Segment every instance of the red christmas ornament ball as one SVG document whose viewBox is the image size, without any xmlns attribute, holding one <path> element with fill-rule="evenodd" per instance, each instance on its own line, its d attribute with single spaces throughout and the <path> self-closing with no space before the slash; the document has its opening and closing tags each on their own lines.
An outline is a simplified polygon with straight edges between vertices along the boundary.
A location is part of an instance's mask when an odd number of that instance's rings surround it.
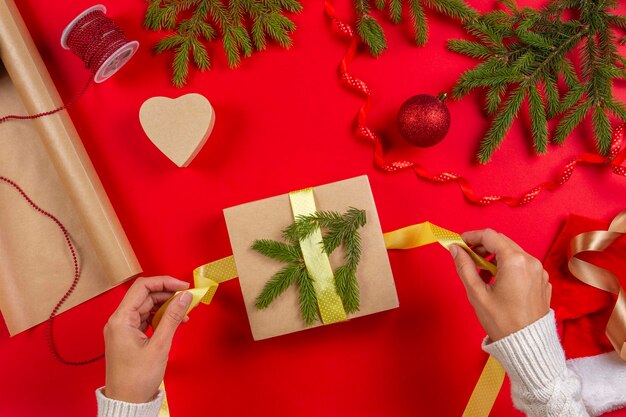
<svg viewBox="0 0 626 417">
<path fill-rule="evenodd" d="M 448 132 L 450 124 L 450 114 L 448 109 L 444 102 L 445 98 L 445 94 L 437 97 L 426 94 L 420 94 L 412 97 L 405 101 L 400 108 L 397 117 L 397 124 L 401 135 L 408 141 L 414 145 L 420 147 L 430 147 L 440 142 Z"/>
</svg>

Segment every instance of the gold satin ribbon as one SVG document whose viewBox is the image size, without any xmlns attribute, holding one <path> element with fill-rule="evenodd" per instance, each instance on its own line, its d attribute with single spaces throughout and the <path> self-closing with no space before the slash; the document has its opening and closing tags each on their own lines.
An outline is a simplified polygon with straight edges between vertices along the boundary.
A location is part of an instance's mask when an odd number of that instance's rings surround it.
<svg viewBox="0 0 626 417">
<path fill-rule="evenodd" d="M 186 291 L 192 294 L 192 301 L 186 313 L 187 314 L 201 303 L 206 304 L 210 304 L 220 283 L 230 280 L 238 276 L 234 256 L 231 255 L 216 261 L 200 266 L 193 271 L 194 283 L 194 287 Z M 157 417 L 170 417 L 169 407 L 164 382 L 162 382 L 160 387 L 163 393 L 163 401 Z M 157 327 L 168 305 L 180 291 L 179 291 L 158 309 L 153 317 L 152 322 L 153 329 Z"/>
<path fill-rule="evenodd" d="M 341 299 L 336 291 L 334 275 L 328 256 L 323 250 L 321 230 L 319 228 L 305 239 L 299 241 L 308 274 L 312 279 L 315 290 L 320 316 L 322 323 L 327 324 L 346 321 L 347 317 Z M 290 192 L 289 194 L 294 220 L 298 220 L 298 217 L 312 214 L 317 211 L 312 187 L 302 190 Z"/>
<path fill-rule="evenodd" d="M 608 231 L 594 231 L 582 233 L 573 238 L 568 249 L 568 266 L 571 273 L 582 282 L 597 288 L 617 295 L 617 299 L 613 310 L 606 327 L 606 334 L 616 351 L 620 356 L 622 360 L 626 361 L 626 294 L 617 277 L 610 271 L 587 262 L 577 257 L 581 252 L 591 251 L 602 252 L 612 244 L 617 238 L 626 233 L 626 210 L 618 214 L 611 223 Z"/>
<path fill-rule="evenodd" d="M 414 248 L 437 242 L 447 249 L 452 245 L 458 245 L 467 251 L 480 268 L 488 270 L 495 275 L 496 267 L 472 251 L 458 234 L 442 228 L 429 222 L 425 222 L 383 234 L 387 249 L 407 249 Z M 491 410 L 503 383 L 505 373 L 499 362 L 492 357 L 489 357 L 476 384 L 465 409 L 462 417 L 487 417 Z M 186 291 L 192 292 L 193 300 L 187 314 L 200 303 L 209 304 L 212 299 L 219 284 L 238 276 L 233 255 L 220 260 L 204 265 L 194 270 L 194 288 Z M 290 193 L 295 218 L 302 214 L 308 214 L 315 211 L 314 200 L 311 208 L 310 196 L 306 196 L 307 191 Z M 321 233 L 317 236 L 313 236 L 312 245 L 307 244 L 307 253 L 311 247 L 314 257 L 320 252 Z M 164 394 L 164 401 L 160 411 L 158 417 L 170 417 L 164 384 L 162 387 Z M 157 311 L 153 319 L 153 327 L 157 325 L 169 301 Z M 331 269 L 330 277 L 333 284 L 332 288 L 336 295 Z M 327 270 L 324 277 L 328 279 Z M 296 204 L 291 196 L 295 196 Z"/>
<path fill-rule="evenodd" d="M 383 234 L 387 249 L 409 249 L 431 244 L 437 242 L 447 249 L 454 245 L 461 247 L 472 257 L 478 267 L 489 271 L 495 276 L 497 267 L 476 254 L 463 240 L 459 234 L 440 227 L 429 222 L 424 222 Z M 462 417 L 487 417 L 490 412 L 501 389 L 504 380 L 505 372 L 500 363 L 492 357 L 489 356 L 463 413 Z"/>
<path fill-rule="evenodd" d="M 163 381 L 160 385 L 160 389 L 162 390 L 163 394 L 163 398 L 162 402 L 161 407 L 157 416 L 158 417 L 170 417 L 169 406 L 165 389 L 164 383 Z"/>
<path fill-rule="evenodd" d="M 495 276 L 497 267 L 472 251 L 459 234 L 440 227 L 429 222 L 426 222 L 399 229 L 384 234 L 385 245 L 387 249 L 410 249 L 438 242 L 445 248 L 449 250 L 452 245 L 456 245 L 462 247 L 472 258 L 478 267 L 482 269 L 487 270 Z"/>
<path fill-rule="evenodd" d="M 192 294 L 192 301 L 187 311 L 186 315 L 200 303 L 210 304 L 217 289 L 220 283 L 230 280 L 238 276 L 234 256 L 231 255 L 216 261 L 200 266 L 193 271 L 194 283 L 194 287 L 185 291 Z M 153 317 L 152 322 L 153 329 L 157 327 L 160 320 L 170 302 L 174 299 L 175 295 L 183 291 L 179 291 L 159 308 Z"/>
</svg>

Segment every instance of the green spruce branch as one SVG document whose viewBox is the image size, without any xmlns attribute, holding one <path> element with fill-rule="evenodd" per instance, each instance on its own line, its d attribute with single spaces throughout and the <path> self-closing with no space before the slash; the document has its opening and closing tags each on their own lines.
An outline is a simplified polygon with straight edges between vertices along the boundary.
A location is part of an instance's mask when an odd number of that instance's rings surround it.
<svg viewBox="0 0 626 417">
<path fill-rule="evenodd" d="M 618 54 L 617 47 L 619 41 L 614 33 L 615 29 L 626 30 L 626 17 L 612 13 L 618 4 L 613 0 L 554 0 L 543 9 L 519 8 L 514 0 L 505 0 L 506 10 L 496 10 L 465 21 L 464 26 L 476 40 L 450 40 L 448 46 L 450 50 L 481 60 L 475 67 L 462 74 L 454 87 L 453 96 L 458 99 L 477 88 L 485 89 L 485 110 L 492 117 L 491 124 L 480 144 L 478 159 L 482 164 L 488 162 L 501 144 L 521 110 L 523 102 L 527 102 L 534 151 L 539 154 L 547 152 L 549 142 L 548 121 L 554 118 L 559 119 L 550 141 L 561 144 L 590 113 L 598 151 L 604 155 L 609 153 L 611 142 L 610 115 L 626 122 L 626 106 L 612 95 L 613 80 L 625 77 L 626 59 Z M 572 9 L 576 18 L 567 20 L 563 17 L 568 9 Z M 581 65 L 577 69 L 572 62 L 574 56 Z"/>
<path fill-rule="evenodd" d="M 359 230 L 366 222 L 365 210 L 351 208 L 344 214 L 332 211 L 321 211 L 305 216 L 298 217 L 295 222 L 285 229 L 282 234 L 287 243 L 264 239 L 255 241 L 252 249 L 263 255 L 287 264 L 267 282 L 255 302 L 257 309 L 265 309 L 289 287 L 294 285 L 298 288 L 301 318 L 310 326 L 318 318 L 317 299 L 312 279 L 308 274 L 300 246 L 300 241 L 308 237 L 318 229 L 322 229 L 322 244 L 324 253 L 330 254 L 342 245 L 344 249 L 344 263 L 334 271 L 336 290 L 342 301 L 346 313 L 352 313 L 359 310 L 359 288 L 356 276 L 357 269 L 361 256 L 361 241 Z"/>
<path fill-rule="evenodd" d="M 373 0 L 353 0 L 356 17 L 356 27 L 360 38 L 374 56 L 380 55 L 387 47 L 385 35 L 381 25 L 372 13 L 372 2 L 374 8 L 387 13 L 389 20 L 396 25 L 402 21 L 403 10 L 407 10 L 413 27 L 415 43 L 419 46 L 424 46 L 428 38 L 428 23 L 424 8 L 429 8 L 448 16 L 463 21 L 478 17 L 478 12 L 461 0 Z"/>
<path fill-rule="evenodd" d="M 243 57 L 249 57 L 253 51 L 266 49 L 269 38 L 285 48 L 291 47 L 291 34 L 295 29 L 295 24 L 283 14 L 286 12 L 297 13 L 303 9 L 297 0 L 149 0 L 144 22 L 146 28 L 157 31 L 166 30 L 172 32 L 156 44 L 155 50 L 158 54 L 169 50 L 175 54 L 172 63 L 172 80 L 175 86 L 182 87 L 187 81 L 191 62 L 201 71 L 210 69 L 211 63 L 206 44 L 221 37 L 227 59 L 230 67 L 237 67 Z"/>
</svg>

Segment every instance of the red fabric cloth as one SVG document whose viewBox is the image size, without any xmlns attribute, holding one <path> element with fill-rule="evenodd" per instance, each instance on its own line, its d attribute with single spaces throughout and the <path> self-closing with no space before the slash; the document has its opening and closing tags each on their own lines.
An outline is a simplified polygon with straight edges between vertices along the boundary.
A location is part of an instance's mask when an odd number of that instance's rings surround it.
<svg viewBox="0 0 626 417">
<path fill-rule="evenodd" d="M 151 47 L 168 32 L 154 33 L 142 28 L 147 2 L 139 0 L 105 0 L 108 13 L 140 47 L 131 61 L 108 81 L 91 87 L 69 112 L 147 276 L 168 274 L 191 281 L 193 267 L 231 254 L 222 208 L 362 174 L 368 174 L 384 232 L 427 220 L 457 232 L 490 227 L 509 235 L 530 253 L 542 260 L 564 218 L 573 211 L 595 218 L 608 218 L 626 206 L 625 179 L 594 168 L 583 168 L 557 193 L 546 193 L 531 204 L 515 209 L 500 204 L 483 208 L 468 205 L 455 184 L 440 186 L 417 180 L 412 173 L 386 174 L 373 167 L 371 146 L 353 138 L 353 121 L 362 100 L 343 88 L 335 72 L 346 46 L 332 31 L 323 15 L 322 2 L 302 1 L 305 11 L 292 17 L 297 26 L 291 50 L 272 46 L 247 60 L 236 70 L 229 70 L 219 41 L 210 45 L 212 70 L 204 73 L 193 71 L 185 89 L 172 88 L 169 76 L 172 54 L 153 55 Z M 290 416 L 369 417 L 460 416 L 486 359 L 479 346 L 484 336 L 447 252 L 437 245 L 389 254 L 401 308 L 343 323 L 254 343 L 237 280 L 222 284 L 211 306 L 198 308 L 176 334 L 165 379 L 173 417 L 234 416 L 279 417 Z M 594 149 L 590 123 L 576 130 L 563 146 L 550 146 L 549 154 L 539 157 L 533 154 L 524 108 L 490 165 L 476 165 L 474 155 L 489 122 L 483 111 L 483 93 L 477 92 L 459 101 L 447 100 L 452 119 L 449 134 L 438 146 L 416 150 L 398 136 L 394 116 L 404 99 L 419 93 L 435 94 L 450 89 L 459 75 L 476 61 L 446 50 L 447 39 L 467 37 L 459 23 L 428 10 L 429 41 L 425 48 L 415 47 L 409 21 L 397 26 L 380 16 L 390 48 L 378 59 L 359 54 L 350 70 L 367 81 L 374 94 L 370 125 L 386 137 L 391 158 L 412 158 L 434 171 L 453 170 L 467 177 L 480 194 L 524 191 L 556 174 L 569 158 Z M 10 339 L 0 320 L 0 416 L 23 417 L 95 416 L 94 390 L 104 384 L 104 363 L 70 368 L 56 362 L 47 349 L 43 325 Z M 193 91 L 205 95 L 215 108 L 217 120 L 209 141 L 188 168 L 178 169 L 149 142 L 139 125 L 138 112 L 143 101 L 155 95 L 174 97 Z M 91 0 L 65 2 L 22 0 L 17 4 L 62 96 L 68 101 L 81 87 L 89 74 L 79 59 L 59 46 L 59 36 L 69 21 L 95 2 Z M 62 315 L 55 322 L 59 347 L 67 357 L 88 357 L 103 351 L 102 327 L 129 287 L 125 284 Z M 490 417 L 517 416 L 505 386 Z M 337 1 L 337 13 L 352 20 L 351 1 Z M 495 2 L 469 1 L 482 11 L 497 7 Z M 545 0 L 527 0 L 525 6 L 543 6 Z M 624 101 L 626 89 L 618 87 L 614 94 Z"/>
<path fill-rule="evenodd" d="M 552 303 L 560 329 L 564 348 L 568 357 L 573 358 L 594 355 L 614 350 L 605 333 L 605 327 L 614 305 L 616 296 L 583 283 L 570 273 L 568 267 L 567 249 L 572 238 L 578 234 L 596 230 L 607 230 L 609 222 L 591 219 L 573 214 L 567 220 L 545 259 L 544 268 L 548 271 L 553 288 Z M 611 271 L 623 282 L 626 277 L 626 236 L 622 236 L 603 252 L 587 252 L 577 255 L 581 259 Z"/>
</svg>

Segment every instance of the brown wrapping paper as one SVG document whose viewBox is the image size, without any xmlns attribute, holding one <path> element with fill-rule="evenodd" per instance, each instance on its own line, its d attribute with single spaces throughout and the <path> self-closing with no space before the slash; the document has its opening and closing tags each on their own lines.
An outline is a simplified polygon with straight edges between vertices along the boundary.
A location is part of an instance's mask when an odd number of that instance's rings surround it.
<svg viewBox="0 0 626 417">
<path fill-rule="evenodd" d="M 65 311 L 107 290 L 140 272 L 140 267 L 67 112 L 63 111 L 53 115 L 34 120 L 13 120 L 0 125 L 0 175 L 8 177 L 20 185 L 36 203 L 59 218 L 69 231 L 77 250 L 81 268 L 81 279 L 74 293 L 64 305 L 61 311 Z M 72 280 L 71 257 L 58 228 L 48 219 L 34 211 L 15 190 L 0 182 L 0 307 L 11 336 L 46 320 L 55 305 L 69 287 Z M 0 115 L 13 114 L 33 114 L 57 108 L 62 102 L 13 0 L 0 0 Z"/>
<path fill-rule="evenodd" d="M 256 239 L 282 240 L 281 231 L 294 221 L 288 194 L 278 196 L 226 209 L 224 211 L 232 248 L 239 275 L 240 283 L 254 340 L 258 340 L 294 332 L 308 328 L 300 316 L 298 304 L 298 294 L 294 285 L 289 288 L 266 309 L 258 310 L 255 306 L 255 300 L 265 284 L 284 264 L 264 256 L 252 250 L 251 246 Z M 360 230 L 362 241 L 362 255 L 357 272 L 357 279 L 359 284 L 361 307 L 359 312 L 349 315 L 351 319 L 399 307 L 398 298 L 378 216 L 367 176 L 362 176 L 321 186 L 315 187 L 314 192 L 317 210 L 335 210 L 343 213 L 351 207 L 366 210 L 367 224 Z M 342 263 L 343 255 L 339 249 L 329 256 L 333 270 Z"/>
</svg>

